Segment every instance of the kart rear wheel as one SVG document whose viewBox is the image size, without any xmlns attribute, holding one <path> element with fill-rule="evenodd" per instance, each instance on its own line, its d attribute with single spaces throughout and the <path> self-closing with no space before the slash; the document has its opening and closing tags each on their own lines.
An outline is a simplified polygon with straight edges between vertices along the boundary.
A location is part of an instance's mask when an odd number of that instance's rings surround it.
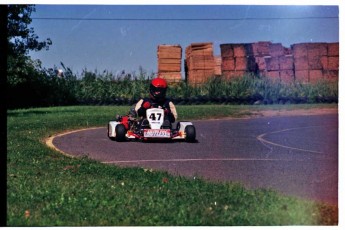
<svg viewBox="0 0 345 230">
<path fill-rule="evenodd" d="M 192 125 L 188 125 L 185 127 L 186 141 L 189 142 L 194 142 L 196 138 L 196 131 L 194 126 Z"/>
<path fill-rule="evenodd" d="M 119 142 L 121 142 L 125 141 L 126 137 L 126 131 L 127 133 L 125 126 L 122 124 L 117 124 L 115 130 L 116 136 L 115 140 Z"/>
</svg>

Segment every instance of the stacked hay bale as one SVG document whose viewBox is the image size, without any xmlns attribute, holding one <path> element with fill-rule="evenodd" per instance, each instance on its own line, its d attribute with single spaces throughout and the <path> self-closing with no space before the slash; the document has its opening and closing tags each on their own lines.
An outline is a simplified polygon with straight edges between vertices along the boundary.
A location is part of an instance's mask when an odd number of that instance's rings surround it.
<svg viewBox="0 0 345 230">
<path fill-rule="evenodd" d="M 266 66 L 264 70 L 259 72 L 262 74 L 271 78 L 275 80 L 281 80 L 281 81 L 286 83 L 290 83 L 294 81 L 294 71 L 293 58 L 291 54 L 291 50 L 287 48 L 283 47 L 281 43 L 273 43 L 269 44 L 269 55 L 264 57 Z"/>
<path fill-rule="evenodd" d="M 264 75 L 277 80 L 281 80 L 285 82 L 290 82 L 294 80 L 293 61 L 290 49 L 285 48 L 279 43 L 273 43 L 265 41 L 261 41 L 263 42 L 240 44 L 221 44 L 222 70 L 222 74 L 228 79 L 236 77 L 241 77 L 248 73 Z"/>
<path fill-rule="evenodd" d="M 215 71 L 214 69 L 215 73 L 214 71 L 215 76 L 220 76 L 222 74 L 221 71 L 221 65 L 222 61 L 221 56 L 214 56 L 215 66 Z"/>
<path fill-rule="evenodd" d="M 279 43 L 273 43 L 267 41 L 239 44 L 221 44 L 221 57 L 213 57 L 213 43 L 193 43 L 186 48 L 185 55 L 186 55 L 185 64 L 186 82 L 191 85 L 195 85 L 205 83 L 210 77 L 223 75 L 226 79 L 231 79 L 237 77 L 241 77 L 248 73 L 264 75 L 273 79 L 288 83 L 295 81 L 309 83 L 314 83 L 321 79 L 337 81 L 339 73 L 339 43 L 303 43 L 291 45 L 291 49 L 284 47 Z M 181 69 L 182 49 L 180 45 L 160 45 L 158 48 L 158 76 L 163 78 L 170 82 L 181 82 Z"/>
<path fill-rule="evenodd" d="M 299 44 L 294 44 L 292 45 L 292 49 L 294 61 L 294 67 L 295 77 L 296 81 L 308 83 L 306 82 L 309 82 L 309 73 L 308 58 L 307 49 L 308 43 L 301 43 Z"/>
<path fill-rule="evenodd" d="M 180 45 L 159 45 L 157 49 L 158 65 L 158 77 L 164 78 L 169 83 L 179 82 L 182 80 L 181 75 L 181 67 L 182 53 L 182 49 Z"/>
<path fill-rule="evenodd" d="M 339 43 L 301 43 L 292 45 L 292 49 L 293 53 L 295 70 L 295 76 L 297 81 L 314 83 L 322 79 L 334 80 L 338 80 L 339 60 Z"/>
<path fill-rule="evenodd" d="M 307 46 L 308 65 L 309 73 L 309 82 L 314 83 L 318 81 L 319 80 L 323 79 L 323 70 L 322 59 L 326 58 L 327 56 L 327 51 L 328 47 L 327 43 L 309 43 Z"/>
<path fill-rule="evenodd" d="M 266 59 L 269 58 L 270 58 L 270 45 L 273 43 L 269 42 L 263 41 L 261 42 L 253 43 L 252 45 L 253 49 L 253 53 L 255 58 L 255 61 L 257 65 L 257 72 L 255 73 L 263 75 L 265 74 L 267 70 L 266 66 Z"/>
<path fill-rule="evenodd" d="M 228 79 L 236 77 L 242 77 L 247 72 L 257 72 L 257 67 L 254 56 L 253 51 L 252 44 L 248 43 L 243 44 L 220 44 L 222 62 L 221 67 L 222 71 L 222 75 Z"/>
<path fill-rule="evenodd" d="M 186 56 L 185 63 L 186 80 L 188 84 L 195 85 L 205 83 L 210 77 L 214 76 L 215 72 L 215 63 L 213 53 L 213 43 L 193 43 L 186 48 L 185 55 Z"/>
<path fill-rule="evenodd" d="M 323 70 L 323 75 L 326 80 L 333 81 L 338 81 L 339 73 L 339 43 L 328 43 L 327 58 L 326 60 L 323 56 L 322 60 Z"/>
</svg>

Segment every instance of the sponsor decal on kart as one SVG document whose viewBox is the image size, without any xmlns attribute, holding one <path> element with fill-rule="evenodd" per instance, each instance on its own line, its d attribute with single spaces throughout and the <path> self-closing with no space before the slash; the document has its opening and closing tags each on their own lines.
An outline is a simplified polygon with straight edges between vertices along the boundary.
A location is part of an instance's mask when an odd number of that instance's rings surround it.
<svg viewBox="0 0 345 230">
<path fill-rule="evenodd" d="M 171 137 L 171 133 L 169 129 L 144 129 L 144 137 L 149 138 L 169 138 Z"/>
</svg>

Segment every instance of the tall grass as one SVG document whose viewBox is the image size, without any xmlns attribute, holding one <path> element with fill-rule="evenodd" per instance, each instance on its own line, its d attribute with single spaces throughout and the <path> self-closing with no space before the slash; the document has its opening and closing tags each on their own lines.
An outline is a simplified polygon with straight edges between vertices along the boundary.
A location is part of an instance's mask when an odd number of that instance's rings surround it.
<svg viewBox="0 0 345 230">
<path fill-rule="evenodd" d="M 127 105 L 132 104 L 140 98 L 148 96 L 148 92 L 150 80 L 154 77 L 154 73 L 148 74 L 141 67 L 139 73 L 113 75 L 115 74 L 105 71 L 101 72 L 84 70 L 81 75 L 76 75 L 69 68 L 65 68 L 65 78 L 57 78 L 53 72 L 40 72 L 40 80 L 10 87 L 10 97 L 15 99 L 10 101 L 10 108 L 16 108 L 42 106 L 71 105 L 107 105 L 111 104 L 122 105 Z M 286 83 L 279 81 L 275 81 L 268 77 L 249 74 L 229 80 L 222 77 L 211 77 L 206 83 L 196 86 L 190 85 L 183 81 L 179 83 L 171 84 L 168 91 L 168 96 L 172 98 L 177 104 L 181 103 L 196 104 L 216 103 L 237 104 L 274 104 L 297 103 L 338 103 L 338 81 L 329 82 L 325 79 L 314 84 L 306 84 L 298 82 Z M 23 95 L 23 90 L 26 92 L 29 88 L 31 93 L 25 93 L 26 98 L 11 97 L 11 95 Z M 43 91 L 45 96 L 37 96 L 42 94 Z M 36 96 L 30 99 L 31 96 Z"/>
<path fill-rule="evenodd" d="M 194 87 L 182 83 L 170 89 L 170 95 L 174 96 L 195 97 L 203 96 L 210 100 L 216 98 L 223 98 L 222 103 L 225 98 L 231 98 L 233 103 L 241 102 L 242 103 L 251 103 L 261 101 L 272 104 L 273 103 L 296 103 L 300 102 L 309 103 L 332 102 L 337 102 L 338 98 L 338 82 L 330 82 L 326 80 L 320 80 L 319 82 L 312 84 L 307 84 L 299 82 L 287 83 L 279 81 L 275 81 L 270 78 L 263 76 L 258 76 L 249 74 L 239 78 L 235 78 L 231 80 L 227 80 L 221 77 L 215 77 L 211 78 L 204 84 Z"/>
</svg>

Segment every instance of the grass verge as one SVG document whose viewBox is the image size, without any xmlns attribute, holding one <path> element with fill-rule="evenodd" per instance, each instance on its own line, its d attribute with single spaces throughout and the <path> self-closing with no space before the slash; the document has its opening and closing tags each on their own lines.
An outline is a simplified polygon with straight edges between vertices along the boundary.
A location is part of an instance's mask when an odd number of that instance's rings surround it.
<svg viewBox="0 0 345 230">
<path fill-rule="evenodd" d="M 231 183 L 214 183 L 201 180 L 181 177 L 174 177 L 166 173 L 139 168 L 123 168 L 101 164 L 86 158 L 70 159 L 48 148 L 43 141 L 47 137 L 66 130 L 106 125 L 109 119 L 114 118 L 116 114 L 126 114 L 129 108 L 125 106 L 76 106 L 15 110 L 7 111 L 7 226 L 184 226 L 215 225 L 219 226 L 246 225 L 336 225 L 338 221 L 338 207 L 285 196 L 270 190 L 248 190 L 239 184 Z M 240 117 L 258 114 L 268 109 L 275 111 L 286 111 L 294 109 L 336 109 L 338 105 L 294 105 L 252 106 L 208 105 L 206 106 L 177 106 L 180 118 L 188 120 L 228 117 Z"/>
</svg>

